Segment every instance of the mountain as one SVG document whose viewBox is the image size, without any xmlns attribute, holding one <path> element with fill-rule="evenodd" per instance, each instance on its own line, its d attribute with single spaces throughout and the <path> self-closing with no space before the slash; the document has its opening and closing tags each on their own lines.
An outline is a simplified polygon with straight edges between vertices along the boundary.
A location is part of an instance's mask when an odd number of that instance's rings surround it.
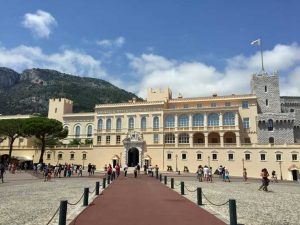
<svg viewBox="0 0 300 225">
<path fill-rule="evenodd" d="M 29 69 L 24 71 L 20 74 L 13 70 L 5 67 L 0 67 L 0 114 L 6 115 L 23 114 L 31 114 L 38 113 L 42 115 L 47 115 L 48 111 L 48 102 L 50 98 L 64 97 L 73 101 L 74 108 L 73 109 L 74 112 L 86 112 L 93 111 L 95 104 L 112 103 L 126 102 L 134 97 L 138 99 L 136 95 L 119 88 L 104 80 L 93 78 L 81 77 L 62 73 L 54 70 L 42 69 Z"/>
</svg>

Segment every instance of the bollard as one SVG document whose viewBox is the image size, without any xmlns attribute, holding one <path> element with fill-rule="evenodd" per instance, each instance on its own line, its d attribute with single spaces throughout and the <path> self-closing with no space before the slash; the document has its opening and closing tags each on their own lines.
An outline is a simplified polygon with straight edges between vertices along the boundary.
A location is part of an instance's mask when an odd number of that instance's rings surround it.
<svg viewBox="0 0 300 225">
<path fill-rule="evenodd" d="M 197 190 L 197 203 L 198 205 L 202 205 L 202 191 L 201 187 L 198 187 Z"/>
<path fill-rule="evenodd" d="M 158 172 L 156 172 L 156 179 L 158 179 Z"/>
<path fill-rule="evenodd" d="M 164 176 L 164 184 L 167 185 L 167 176 Z"/>
<path fill-rule="evenodd" d="M 159 179 L 161 183 L 162 180 L 162 174 L 160 174 Z"/>
<path fill-rule="evenodd" d="M 178 175 L 180 175 L 180 171 L 178 171 Z"/>
<path fill-rule="evenodd" d="M 184 182 L 181 181 L 181 195 L 184 195 Z"/>
<path fill-rule="evenodd" d="M 61 225 L 66 225 L 67 208 L 67 200 L 62 200 L 60 203 L 59 222 L 58 224 Z"/>
<path fill-rule="evenodd" d="M 89 188 L 84 188 L 84 195 L 83 202 L 83 206 L 88 206 L 89 191 Z"/>
<path fill-rule="evenodd" d="M 230 225 L 237 225 L 237 221 L 236 206 L 236 200 L 232 199 L 229 199 L 229 207 L 230 221 Z"/>
<path fill-rule="evenodd" d="M 174 178 L 171 178 L 171 188 L 174 189 Z"/>
<path fill-rule="evenodd" d="M 96 184 L 95 195 L 99 195 L 100 182 L 97 181 Z"/>
<path fill-rule="evenodd" d="M 103 178 L 102 186 L 104 190 L 106 187 L 106 178 Z"/>
</svg>

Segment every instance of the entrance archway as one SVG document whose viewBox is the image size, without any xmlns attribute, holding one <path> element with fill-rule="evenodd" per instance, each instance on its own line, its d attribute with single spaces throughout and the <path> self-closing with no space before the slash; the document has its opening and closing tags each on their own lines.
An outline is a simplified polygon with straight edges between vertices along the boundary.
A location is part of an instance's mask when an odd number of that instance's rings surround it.
<svg viewBox="0 0 300 225">
<path fill-rule="evenodd" d="M 128 167 L 135 167 L 139 162 L 139 150 L 136 148 L 130 148 L 128 151 L 128 158 L 127 163 L 128 161 Z"/>
<path fill-rule="evenodd" d="M 293 181 L 298 181 L 299 177 L 299 171 L 297 170 L 291 170 L 292 176 Z"/>
</svg>

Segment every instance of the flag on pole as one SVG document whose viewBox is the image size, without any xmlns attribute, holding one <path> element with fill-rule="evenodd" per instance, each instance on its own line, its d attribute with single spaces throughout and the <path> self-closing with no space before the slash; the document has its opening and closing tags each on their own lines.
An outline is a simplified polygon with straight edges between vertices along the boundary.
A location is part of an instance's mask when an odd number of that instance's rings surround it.
<svg viewBox="0 0 300 225">
<path fill-rule="evenodd" d="M 251 42 L 251 45 L 255 45 L 260 46 L 261 44 L 261 40 L 259 39 L 256 40 Z"/>
</svg>

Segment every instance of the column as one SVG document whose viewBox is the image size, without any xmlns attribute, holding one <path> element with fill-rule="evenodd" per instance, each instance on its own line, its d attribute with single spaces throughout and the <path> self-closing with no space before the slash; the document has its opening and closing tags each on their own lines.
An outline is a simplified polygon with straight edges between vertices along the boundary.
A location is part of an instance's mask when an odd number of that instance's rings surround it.
<svg viewBox="0 0 300 225">
<path fill-rule="evenodd" d="M 204 130 L 207 130 L 208 121 L 207 117 L 207 113 L 204 113 Z"/>
<path fill-rule="evenodd" d="M 208 133 L 206 132 L 204 133 L 205 141 L 205 147 L 208 147 Z"/>
<path fill-rule="evenodd" d="M 219 122 L 220 130 L 223 130 L 223 113 L 219 113 Z"/>
<path fill-rule="evenodd" d="M 221 147 L 224 147 L 224 133 L 220 133 L 220 141 Z"/>
<path fill-rule="evenodd" d="M 191 113 L 189 116 L 189 130 L 192 130 L 192 122 L 193 116 Z"/>
<path fill-rule="evenodd" d="M 239 129 L 239 115 L 237 111 L 235 114 L 235 129 Z"/>
<path fill-rule="evenodd" d="M 193 133 L 190 133 L 189 136 L 189 143 L 191 148 L 193 148 Z"/>
<path fill-rule="evenodd" d="M 236 146 L 239 147 L 241 146 L 240 140 L 240 136 L 239 132 L 235 132 L 236 138 Z"/>
<path fill-rule="evenodd" d="M 175 131 L 179 130 L 178 129 L 178 116 L 176 113 L 174 117 L 175 123 L 174 122 L 175 126 Z"/>
<path fill-rule="evenodd" d="M 178 134 L 176 132 L 175 137 L 175 147 L 178 147 Z"/>
</svg>

